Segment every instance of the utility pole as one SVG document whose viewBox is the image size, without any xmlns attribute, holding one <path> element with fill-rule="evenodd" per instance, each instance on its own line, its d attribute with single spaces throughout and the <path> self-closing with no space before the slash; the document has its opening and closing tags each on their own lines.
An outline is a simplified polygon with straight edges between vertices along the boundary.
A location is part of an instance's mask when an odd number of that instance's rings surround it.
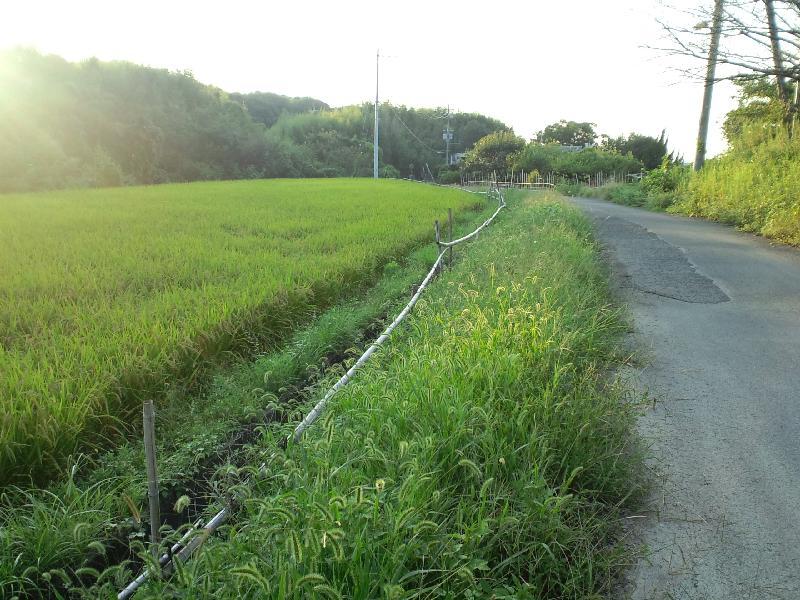
<svg viewBox="0 0 800 600">
<path fill-rule="evenodd" d="M 723 0 L 715 0 L 712 28 L 703 100 L 694 166 L 694 170 L 698 171 L 703 167 L 705 160 L 712 96 L 722 23 Z"/>
<path fill-rule="evenodd" d="M 376 91 L 374 113 L 374 129 L 373 152 L 373 179 L 379 179 L 378 148 L 379 138 L 379 87 L 379 63 L 380 55 L 378 50 L 376 54 Z"/>
<path fill-rule="evenodd" d="M 450 125 L 450 107 L 448 104 L 447 111 L 447 122 L 446 131 L 447 135 L 446 140 L 446 164 L 449 168 L 450 162 L 449 158 L 450 156 L 450 144 L 452 136 Z"/>
<path fill-rule="evenodd" d="M 446 126 L 442 136 L 445 142 L 445 148 L 446 166 L 450 167 L 450 162 L 449 158 L 450 154 L 450 145 L 453 139 L 453 131 L 450 126 L 450 118 L 451 114 L 450 107 L 448 104 L 446 115 L 445 118 L 447 119 Z"/>
</svg>

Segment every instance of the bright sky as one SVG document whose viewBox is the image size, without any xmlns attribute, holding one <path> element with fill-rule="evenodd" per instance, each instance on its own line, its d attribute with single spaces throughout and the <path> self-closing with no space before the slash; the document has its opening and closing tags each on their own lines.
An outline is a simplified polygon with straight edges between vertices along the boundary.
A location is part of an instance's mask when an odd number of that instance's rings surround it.
<svg viewBox="0 0 800 600">
<path fill-rule="evenodd" d="M 0 47 L 29 46 L 73 60 L 95 56 L 103 60 L 120 59 L 157 67 L 192 71 L 197 79 L 231 92 L 268 91 L 296 96 L 313 96 L 336 106 L 374 99 L 376 48 L 387 56 L 381 63 L 381 100 L 418 107 L 452 106 L 455 110 L 480 112 L 501 119 L 526 138 L 549 123 L 562 119 L 595 122 L 599 132 L 616 136 L 634 131 L 656 136 L 665 127 L 672 146 L 692 160 L 703 85 L 675 72 L 676 62 L 641 46 L 658 44 L 661 33 L 654 17 L 661 11 L 658 0 L 516 0 L 425 2 L 414 0 L 391 2 L 352 0 L 255 1 L 153 0 L 6 0 L 0 25 Z M 721 84 L 715 91 L 709 146 L 711 156 L 725 149 L 720 127 L 723 114 L 733 106 L 731 85 Z M 690 0 L 673 0 L 673 4 L 697 5 Z"/>
</svg>

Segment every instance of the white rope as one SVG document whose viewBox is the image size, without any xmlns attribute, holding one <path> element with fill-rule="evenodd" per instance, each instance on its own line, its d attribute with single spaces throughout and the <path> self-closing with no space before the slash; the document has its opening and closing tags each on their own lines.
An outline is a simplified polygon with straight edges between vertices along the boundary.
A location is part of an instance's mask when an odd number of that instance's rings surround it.
<svg viewBox="0 0 800 600">
<path fill-rule="evenodd" d="M 179 552 L 184 548 L 186 543 L 202 521 L 198 521 L 195 526 L 190 528 L 171 548 L 169 553 L 163 553 L 159 559 L 159 563 L 163 568 L 171 562 L 172 556 Z M 129 598 L 149 579 L 150 575 L 149 569 L 146 569 L 135 579 L 124 588 L 117 596 L 118 600 L 125 600 Z"/>
<path fill-rule="evenodd" d="M 473 232 L 456 240 L 449 242 L 439 242 L 440 246 L 447 248 L 454 246 L 470 239 L 478 235 L 478 233 L 490 223 L 505 206 L 504 201 L 501 204 L 492 216 Z"/>
<path fill-rule="evenodd" d="M 483 229 L 492 222 L 502 209 L 506 206 L 504 197 L 498 188 L 499 206 L 492 216 L 474 231 L 469 234 L 451 242 L 439 242 L 439 246 L 446 248 L 441 251 L 436 260 L 410 301 L 387 328 L 369 347 L 349 370 L 336 383 L 314 407 L 297 427 L 292 435 L 293 442 L 299 441 L 304 431 L 319 418 L 331 398 L 350 381 L 353 376 L 389 337 L 393 331 L 409 314 L 432 279 L 440 264 L 448 248 L 473 238 Z"/>
<path fill-rule="evenodd" d="M 304 431 L 318 419 L 330 399 L 349 382 L 357 370 L 361 368 L 374 353 L 389 337 L 395 328 L 406 318 L 417 302 L 438 268 L 446 252 L 444 249 L 439 255 L 417 291 L 403 310 L 387 328 L 370 346 L 347 372 L 337 382 L 313 408 L 297 427 L 292 435 L 292 439 L 296 442 L 300 439 Z"/>
</svg>

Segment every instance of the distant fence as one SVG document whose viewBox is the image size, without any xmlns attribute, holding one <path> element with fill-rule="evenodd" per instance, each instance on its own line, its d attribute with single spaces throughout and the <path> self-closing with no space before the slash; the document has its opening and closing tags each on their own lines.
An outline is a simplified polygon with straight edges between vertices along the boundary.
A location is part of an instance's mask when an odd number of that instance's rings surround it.
<svg viewBox="0 0 800 600">
<path fill-rule="evenodd" d="M 506 189 L 510 188 L 523 189 L 551 189 L 556 186 L 552 183 L 542 181 L 530 182 L 506 181 L 497 181 L 496 184 L 499 188 Z M 465 186 L 474 187 L 478 186 L 483 187 L 487 185 L 487 182 L 483 180 L 471 180 L 463 182 Z"/>
<path fill-rule="evenodd" d="M 571 184 L 595 187 L 615 183 L 629 183 L 640 181 L 644 175 L 643 171 L 632 173 L 625 171 L 601 172 L 590 174 L 567 174 L 552 172 L 541 174 L 537 172 L 514 171 L 503 173 L 494 172 L 488 173 L 474 172 L 461 174 L 461 186 L 485 186 L 490 183 L 495 183 L 502 188 L 543 189 L 552 188 L 560 184 L 567 185 Z"/>
</svg>

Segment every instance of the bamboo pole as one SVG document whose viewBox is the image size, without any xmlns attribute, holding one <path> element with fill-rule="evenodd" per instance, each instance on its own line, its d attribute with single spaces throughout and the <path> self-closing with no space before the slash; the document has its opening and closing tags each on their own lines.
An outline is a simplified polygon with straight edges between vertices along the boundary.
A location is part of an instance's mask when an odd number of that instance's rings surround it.
<svg viewBox="0 0 800 600">
<path fill-rule="evenodd" d="M 438 220 L 435 220 L 435 240 L 437 247 L 437 254 L 441 254 L 442 251 L 441 244 L 440 225 Z M 441 268 L 439 268 L 438 272 L 441 272 Z"/>
<path fill-rule="evenodd" d="M 448 208 L 448 241 L 452 243 L 453 237 L 453 217 L 452 208 Z M 454 247 L 450 246 L 448 254 L 448 268 L 451 269 L 452 267 L 453 253 L 453 248 Z"/>
<path fill-rule="evenodd" d="M 154 558 L 158 559 L 160 540 L 160 504 L 155 441 L 155 411 L 152 399 L 143 404 L 143 418 L 144 440 L 148 485 L 148 496 L 151 534 L 150 536 L 151 548 Z"/>
</svg>

